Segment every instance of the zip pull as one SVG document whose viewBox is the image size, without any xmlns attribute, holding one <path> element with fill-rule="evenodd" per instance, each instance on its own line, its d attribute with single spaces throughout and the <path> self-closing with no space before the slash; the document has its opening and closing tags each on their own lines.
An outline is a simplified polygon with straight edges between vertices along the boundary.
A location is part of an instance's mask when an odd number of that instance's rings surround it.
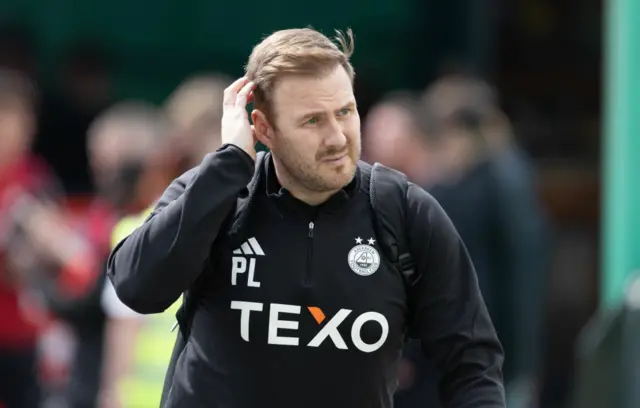
<svg viewBox="0 0 640 408">
<path fill-rule="evenodd" d="M 314 223 L 312 222 L 310 222 L 309 225 L 308 236 L 309 238 L 313 238 Z"/>
</svg>

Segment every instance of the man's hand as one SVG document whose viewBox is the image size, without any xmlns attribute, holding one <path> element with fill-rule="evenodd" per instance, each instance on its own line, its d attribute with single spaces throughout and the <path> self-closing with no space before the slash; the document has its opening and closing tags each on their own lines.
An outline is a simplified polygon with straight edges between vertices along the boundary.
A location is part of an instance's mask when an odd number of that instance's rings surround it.
<svg viewBox="0 0 640 408">
<path fill-rule="evenodd" d="M 254 129 L 250 124 L 246 106 L 251 100 L 253 96 L 254 83 L 243 77 L 237 80 L 227 88 L 224 92 L 223 114 L 221 128 L 221 140 L 222 144 L 232 144 L 240 148 L 250 155 L 255 161 L 256 155 L 255 146 L 257 142 Z"/>
</svg>

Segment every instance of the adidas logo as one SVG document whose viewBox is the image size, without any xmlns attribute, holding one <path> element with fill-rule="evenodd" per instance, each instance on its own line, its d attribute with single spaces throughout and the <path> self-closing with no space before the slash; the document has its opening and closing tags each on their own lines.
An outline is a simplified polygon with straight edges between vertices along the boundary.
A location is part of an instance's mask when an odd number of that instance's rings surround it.
<svg viewBox="0 0 640 408">
<path fill-rule="evenodd" d="M 251 238 L 242 244 L 240 248 L 233 251 L 233 254 L 240 255 L 252 255 L 265 256 L 265 254 L 261 247 L 255 238 Z"/>
</svg>

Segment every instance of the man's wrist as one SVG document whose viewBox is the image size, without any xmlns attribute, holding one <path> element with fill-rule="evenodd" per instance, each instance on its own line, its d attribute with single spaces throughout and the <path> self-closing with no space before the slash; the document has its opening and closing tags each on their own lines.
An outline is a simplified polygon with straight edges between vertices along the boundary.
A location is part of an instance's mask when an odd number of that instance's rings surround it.
<svg viewBox="0 0 640 408">
<path fill-rule="evenodd" d="M 245 154 L 250 157 L 253 162 L 255 162 L 257 153 L 256 154 L 255 148 L 251 147 L 251 148 L 244 147 L 240 144 L 239 144 L 232 142 L 227 142 L 229 143 L 225 143 L 217 150 L 222 150 L 228 148 L 236 149 L 240 150 Z"/>
</svg>

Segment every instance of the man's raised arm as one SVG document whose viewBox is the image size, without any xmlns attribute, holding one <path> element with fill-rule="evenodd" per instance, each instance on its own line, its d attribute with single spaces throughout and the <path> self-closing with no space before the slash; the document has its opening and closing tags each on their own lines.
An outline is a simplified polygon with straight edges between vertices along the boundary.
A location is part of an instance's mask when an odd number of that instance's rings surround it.
<svg viewBox="0 0 640 408">
<path fill-rule="evenodd" d="M 118 297 L 130 308 L 140 313 L 158 313 L 169 307 L 199 276 L 208 257 L 213 243 L 226 217 L 233 208 L 238 195 L 250 181 L 254 170 L 254 160 L 241 149 L 232 145 L 227 145 L 219 150 L 206 156 L 200 165 L 178 178 L 167 188 L 149 219 L 115 247 L 108 260 L 108 276 L 112 280 Z"/>
</svg>

